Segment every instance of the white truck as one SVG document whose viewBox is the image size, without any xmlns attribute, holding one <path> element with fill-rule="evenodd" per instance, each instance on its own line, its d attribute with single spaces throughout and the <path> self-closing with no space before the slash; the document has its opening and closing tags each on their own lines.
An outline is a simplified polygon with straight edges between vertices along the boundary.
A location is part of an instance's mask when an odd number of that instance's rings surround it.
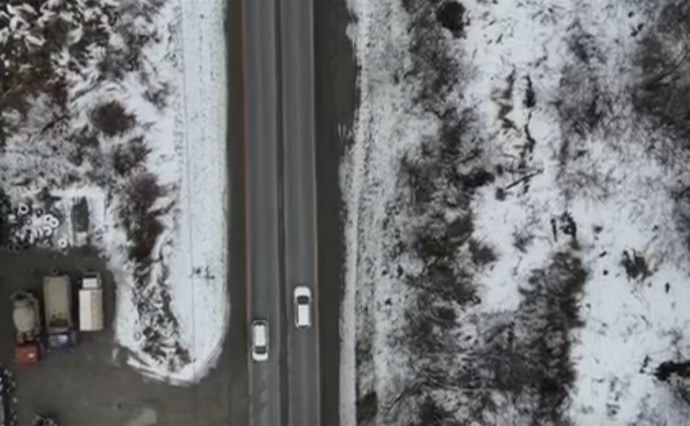
<svg viewBox="0 0 690 426">
<path fill-rule="evenodd" d="M 82 284 L 79 293 L 79 325 L 80 331 L 99 331 L 104 328 L 103 301 L 103 293 L 101 276 L 97 273 L 86 273 L 82 278 Z"/>
<path fill-rule="evenodd" d="M 53 276 L 45 276 L 43 284 L 44 300 L 46 329 L 47 333 L 48 347 L 54 349 L 72 347 L 76 342 L 76 333 L 72 309 L 72 293 L 71 284 L 68 276 L 64 275 L 57 275 Z"/>
</svg>

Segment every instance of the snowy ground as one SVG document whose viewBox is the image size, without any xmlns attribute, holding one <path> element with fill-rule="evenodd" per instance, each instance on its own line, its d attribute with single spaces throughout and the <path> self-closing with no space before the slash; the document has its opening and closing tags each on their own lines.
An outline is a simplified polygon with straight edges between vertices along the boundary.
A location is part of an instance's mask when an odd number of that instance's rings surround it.
<svg viewBox="0 0 690 426">
<path fill-rule="evenodd" d="M 88 244 L 102 250 L 118 283 L 118 299 L 115 329 L 118 343 L 128 350 L 128 363 L 154 378 L 180 384 L 199 381 L 216 362 L 227 326 L 228 310 L 225 281 L 226 213 L 225 118 L 223 2 L 168 0 L 102 2 L 49 0 L 38 11 L 28 3 L 0 8 L 0 41 L 3 64 L 0 171 L 2 186 L 2 239 L 12 252 L 33 244 L 61 249 Z M 59 219 L 52 231 L 45 224 L 51 215 Z"/>
<path fill-rule="evenodd" d="M 357 52 L 361 101 L 353 140 L 342 167 L 342 183 L 348 210 L 346 287 L 343 313 L 342 424 L 390 424 L 563 425 L 682 425 L 690 412 L 682 382 L 661 381 L 656 371 L 663 361 L 684 362 L 690 354 L 687 332 L 690 315 L 683 302 L 690 296 L 688 251 L 690 207 L 687 196 L 690 123 L 690 63 L 686 49 L 690 6 L 680 1 L 613 0 L 503 1 L 349 0 L 355 20 L 350 32 Z"/>
</svg>

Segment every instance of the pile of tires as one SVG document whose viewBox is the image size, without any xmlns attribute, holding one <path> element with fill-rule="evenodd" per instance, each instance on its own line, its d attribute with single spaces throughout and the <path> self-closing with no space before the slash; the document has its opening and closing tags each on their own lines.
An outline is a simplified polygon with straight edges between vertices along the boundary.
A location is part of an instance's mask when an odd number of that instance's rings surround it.
<svg viewBox="0 0 690 426">
<path fill-rule="evenodd" d="M 23 202 L 18 204 L 6 218 L 7 226 L 9 229 L 6 248 L 9 252 L 16 253 L 20 252 L 25 249 L 36 246 L 52 247 L 56 247 L 63 250 L 67 248 L 69 244 L 67 240 L 63 238 L 56 238 L 61 222 L 59 214 L 39 207 L 35 208 L 28 202 Z"/>
</svg>

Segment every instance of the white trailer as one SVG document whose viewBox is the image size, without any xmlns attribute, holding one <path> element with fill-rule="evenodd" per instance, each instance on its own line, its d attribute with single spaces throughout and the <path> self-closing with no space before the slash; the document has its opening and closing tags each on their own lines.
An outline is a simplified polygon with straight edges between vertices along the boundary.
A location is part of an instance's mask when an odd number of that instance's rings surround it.
<svg viewBox="0 0 690 426">
<path fill-rule="evenodd" d="M 79 322 L 81 331 L 99 331 L 104 328 L 103 301 L 103 293 L 101 277 L 98 273 L 90 273 L 84 275 L 82 279 L 82 285 L 79 291 Z"/>
<path fill-rule="evenodd" d="M 76 333 L 72 310 L 72 292 L 69 277 L 65 275 L 59 276 L 45 276 L 43 285 L 46 329 L 48 336 L 48 343 L 49 347 L 54 348 L 68 347 L 76 344 Z"/>
</svg>

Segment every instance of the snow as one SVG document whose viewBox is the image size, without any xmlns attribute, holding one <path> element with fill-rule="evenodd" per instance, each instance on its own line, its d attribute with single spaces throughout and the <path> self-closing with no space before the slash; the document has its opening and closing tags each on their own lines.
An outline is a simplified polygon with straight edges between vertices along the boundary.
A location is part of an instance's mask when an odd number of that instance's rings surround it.
<svg viewBox="0 0 690 426">
<path fill-rule="evenodd" d="M 405 67 L 399 60 L 406 41 L 404 16 L 399 9 L 389 2 L 369 2 L 363 1 L 349 6 L 359 15 L 358 31 L 350 36 L 356 37 L 356 59 L 361 68 L 358 82 L 362 101 L 359 107 L 358 120 L 362 124 L 377 119 L 376 126 L 358 125 L 354 130 L 355 144 L 341 168 L 341 180 L 348 210 L 346 232 L 347 241 L 345 287 L 343 305 L 342 366 L 340 376 L 341 410 L 341 425 L 355 425 L 355 410 L 351 408 L 356 399 L 355 377 L 361 376 L 361 380 L 374 380 L 367 374 L 361 374 L 357 369 L 354 361 L 355 343 L 355 328 L 363 327 L 347 314 L 354 310 L 359 298 L 374 303 L 372 294 L 360 294 L 355 284 L 362 280 L 374 280 L 383 258 L 375 241 L 382 241 L 381 235 L 373 232 L 364 234 L 363 229 L 373 230 L 378 228 L 385 215 L 385 201 L 391 198 L 395 188 L 395 182 L 388 178 L 395 175 L 395 162 L 390 160 L 400 156 L 407 145 L 422 132 L 427 123 L 422 120 L 411 120 L 405 124 L 412 130 L 403 134 L 400 121 L 414 117 L 400 117 L 395 113 L 409 105 L 409 95 L 402 93 L 392 84 L 388 75 L 375 72 L 379 69 L 400 68 Z M 371 270 L 370 275 L 360 274 L 359 257 L 374 258 L 377 264 L 368 265 Z M 375 141 L 379 143 L 392 142 L 388 146 L 389 152 L 374 150 L 371 145 Z M 389 16 L 395 18 L 382 22 L 373 20 L 378 16 Z M 400 45 L 386 43 L 394 39 L 393 34 L 397 35 Z M 380 360 L 378 368 L 386 368 L 386 361 Z M 362 209 L 367 209 L 365 219 L 359 213 Z M 370 187 L 371 191 L 361 191 L 365 184 Z M 392 364 L 400 368 L 400 363 L 393 360 Z M 379 280 L 378 285 L 384 285 L 384 280 Z"/>
<path fill-rule="evenodd" d="M 109 31 L 104 45 L 87 40 L 82 58 L 77 56 L 78 49 L 49 52 L 55 74 L 66 82 L 69 115 L 55 126 L 56 103 L 49 93 L 29 94 L 27 121 L 18 109 L 3 109 L 3 118 L 14 126 L 0 157 L 0 173 L 9 206 L 22 201 L 37 209 L 43 206 L 40 193 L 45 188 L 57 201 L 50 208 L 62 221 L 57 236 L 37 244 L 52 248 L 61 237 L 72 247 L 89 244 L 102 250 L 118 286 L 115 337 L 118 344 L 127 349 L 127 363 L 149 377 L 178 385 L 198 382 L 216 366 L 230 319 L 226 283 L 226 96 L 225 86 L 224 1 L 169 0 L 157 11 L 154 2 L 106 2 L 89 7 L 81 1 L 66 6 L 58 0 L 42 7 L 39 20 L 27 18 L 36 14 L 30 5 L 5 6 L 12 17 L 8 26 L 0 28 L 0 43 L 24 43 L 30 49 L 39 49 L 44 43 L 37 30 L 59 16 L 71 25 L 66 42 L 75 45 L 95 27 Z M 128 208 L 127 184 L 150 175 L 161 193 L 144 212 L 157 212 L 156 220 L 163 226 L 150 251 L 150 266 L 131 258 L 133 244 L 123 223 L 123 208 Z M 100 133 L 94 127 L 94 110 L 109 102 L 117 102 L 132 119 L 131 129 Z M 118 175 L 117 154 L 138 138 L 144 139 L 145 159 L 125 172 L 134 175 L 131 181 Z M 83 197 L 88 200 L 89 232 L 76 232 L 73 228 L 72 205 Z M 132 70 L 117 69 L 121 56 L 134 49 L 132 36 L 142 41 L 140 68 Z M 68 142 L 94 134 L 95 145 L 88 139 L 76 150 Z M 105 17 L 118 7 L 119 20 Z M 80 13 L 64 12 L 63 7 L 79 9 Z M 160 335 L 151 340 L 149 326 Z M 103 62 L 115 64 L 113 69 L 103 68 Z M 23 238 L 18 231 L 11 238 Z"/>
<path fill-rule="evenodd" d="M 588 275 L 578 304 L 583 325 L 569 331 L 575 376 L 564 411 L 575 425 L 684 424 L 688 413 L 667 385 L 652 375 L 662 361 L 688 359 L 690 344 L 684 332 L 690 324 L 690 313 L 681 301 L 690 297 L 688 251 L 683 233 L 678 232 L 675 194 L 690 177 L 684 167 L 689 153 L 674 149 L 674 161 L 666 161 L 649 146 L 649 141 L 673 138 L 634 110 L 631 97 L 639 82 L 639 70 L 634 60 L 639 44 L 630 31 L 644 21 L 649 29 L 661 6 L 636 2 L 574 0 L 544 1 L 512 2 L 463 1 L 468 24 L 458 40 L 445 31 L 448 49 L 466 73 L 455 106 L 475 113 L 474 131 L 484 140 L 483 167 L 503 166 L 506 172 L 475 192 L 470 205 L 474 224 L 473 238 L 492 248 L 497 258 L 488 268 L 474 270 L 480 304 L 458 310 L 460 329 L 479 318 L 518 310 L 525 297 L 521 294 L 535 270 L 544 268 L 556 253 L 567 252 L 581 260 Z M 341 168 L 341 181 L 347 208 L 346 236 L 346 281 L 342 312 L 341 424 L 355 425 L 357 399 L 375 389 L 380 410 L 373 424 L 386 424 L 392 419 L 381 414 L 413 379 L 421 360 L 397 341 L 408 322 L 404 315 L 414 294 L 391 272 L 398 265 L 418 272 L 418 260 L 403 256 L 390 258 L 390 248 L 397 241 L 389 223 L 410 225 L 429 218 L 408 216 L 400 194 L 398 163 L 439 133 L 439 119 L 420 108 L 414 97 L 419 77 L 396 79 L 410 71 L 411 17 L 396 0 L 371 2 L 350 0 L 349 6 L 355 18 L 348 32 L 355 46 L 359 71 L 360 102 L 352 147 L 347 152 Z M 593 84 L 606 102 L 605 123 L 579 135 L 571 129 L 580 102 L 586 102 Z M 630 278 L 621 265 L 624 252 L 642 254 L 649 268 L 649 276 Z M 467 412 L 456 407 L 461 391 L 437 391 L 433 397 L 457 419 L 467 420 Z M 577 242 L 560 232 L 555 239 L 551 219 L 557 219 L 566 211 L 577 225 Z M 584 38 L 594 40 L 583 48 L 591 55 L 583 66 L 572 46 Z M 518 165 L 526 140 L 526 128 L 536 143 L 524 166 Z M 537 106 L 527 107 L 524 102 L 528 78 L 533 82 Z M 371 361 L 356 349 L 367 342 L 373 342 Z M 530 238 L 522 249 L 514 242 L 518 235 Z M 529 185 L 512 183 L 530 173 Z M 503 105 L 511 106 L 506 117 L 499 115 Z M 497 199 L 497 188 L 506 191 L 505 199 Z M 563 140 L 570 139 L 571 148 L 564 153 Z M 508 99 L 501 95 L 512 85 Z M 504 406 L 504 414 L 516 408 Z M 514 84 L 506 82 L 513 73 Z"/>
<path fill-rule="evenodd" d="M 356 270 L 357 231 L 356 216 L 348 215 L 346 237 L 349 244 L 345 261 L 346 271 L 350 271 L 346 276 L 346 284 L 344 288 L 340 311 L 341 361 L 339 375 L 340 405 L 340 423 L 345 426 L 356 425 L 356 379 L 357 375 L 355 355 L 356 351 L 356 332 L 357 328 L 355 315 L 351 314 L 356 310 L 355 278 L 352 271 Z M 341 168 L 341 174 L 344 169 L 352 168 L 350 164 L 345 163 Z M 341 176 L 340 180 L 344 182 L 347 176 Z"/>
<path fill-rule="evenodd" d="M 606 181 L 606 197 L 596 193 L 573 194 L 567 200 L 558 186 L 558 165 L 553 150 L 560 136 L 549 111 L 538 111 L 531 118 L 530 126 L 534 138 L 539 140 L 534 160 L 545 170 L 532 180 L 529 195 L 501 202 L 495 200 L 492 194 L 485 194 L 477 204 L 477 229 L 491 245 L 509 251 L 483 281 L 485 287 L 499 294 L 484 300 L 488 306 L 503 308 L 505 299 L 516 301 L 518 283 L 524 282 L 524 274 L 546 260 L 549 253 L 559 248 L 550 235 L 549 226 L 542 214 L 541 223 L 524 223 L 542 212 L 570 211 L 582 232 L 578 238 L 591 276 L 583 300 L 585 325 L 575 338 L 578 343 L 572 356 L 578 366 L 578 378 L 574 392 L 571 414 L 577 424 L 630 424 L 638 417 L 641 402 L 651 398 L 653 406 L 666 404 L 669 397 L 658 385 L 649 370 L 640 375 L 639 370 L 645 355 L 650 357 L 650 366 L 674 357 L 676 349 L 687 354 L 689 342 L 682 338 L 679 347 L 671 343 L 673 329 L 684 330 L 690 323 L 690 314 L 682 309 L 676 309 L 674 300 L 685 300 L 690 291 L 683 283 L 690 271 L 682 258 L 688 255 L 673 226 L 673 203 L 670 196 L 678 175 L 667 171 L 650 160 L 641 143 L 646 135 L 635 134 L 636 128 L 628 122 L 612 136 L 594 135 L 581 143 L 588 155 L 566 173 L 574 178 L 579 173 L 592 175 Z M 535 29 L 529 17 L 531 11 L 526 7 L 521 18 L 512 11 L 510 16 L 502 17 L 508 27 L 521 29 L 507 37 L 509 30 L 498 30 L 503 36 L 502 45 L 494 49 L 478 40 L 489 38 L 490 29 L 479 25 L 473 26 L 477 34 L 468 33 L 468 43 L 477 44 L 477 57 L 486 58 L 481 64 L 483 83 L 472 85 L 477 100 L 489 95 L 490 81 L 510 72 L 511 68 L 519 70 L 534 59 L 529 57 L 529 51 L 545 52 L 549 59 L 539 67 L 530 66 L 524 71 L 541 76 L 537 98 L 555 99 L 558 73 L 568 59 L 556 52 L 564 52 L 563 40 L 552 35 L 567 34 L 573 16 L 592 32 L 602 31 L 600 46 L 607 56 L 616 60 L 607 74 L 631 67 L 619 56 L 626 51 L 619 44 L 621 26 L 609 25 L 627 14 L 625 8 L 600 2 L 601 9 L 590 11 L 588 7 L 572 10 L 573 2 L 562 2 L 560 9 L 562 16 L 554 18 L 554 25 L 541 25 Z M 654 270 L 652 279 L 640 283 L 631 282 L 621 269 L 619 253 L 632 249 L 641 251 Z M 523 256 L 503 241 L 510 231 L 504 227 L 520 229 L 531 226 L 536 246 Z M 609 74 L 602 78 L 622 92 L 627 88 Z M 681 422 L 671 411 L 663 410 L 660 414 L 673 424 Z M 505 153 L 516 141 L 513 135 L 500 144 Z M 632 115 L 623 103 L 620 121 L 629 121 Z M 664 282 L 672 283 L 673 295 L 664 293 Z M 615 416 L 607 415 L 607 406 L 619 406 Z M 520 124 L 526 113 L 515 112 L 515 121 Z M 593 230 L 596 225 L 604 228 L 598 236 Z M 510 283 L 514 288 L 504 288 L 503 283 Z M 524 51 L 517 47 L 537 47 Z M 469 12 L 481 16 L 478 10 Z"/>
<path fill-rule="evenodd" d="M 173 75 L 177 89 L 176 115 L 167 117 L 169 122 L 161 126 L 161 140 L 175 141 L 166 147 L 155 167 L 159 176 L 180 180 L 179 212 L 169 225 L 174 232 L 174 243 L 163 251 L 170 268 L 171 295 L 183 345 L 190 348 L 191 362 L 174 372 L 168 372 L 155 362 L 148 360 L 139 353 L 127 361 L 152 377 L 182 384 L 196 382 L 206 375 L 218 360 L 227 328 L 229 317 L 226 290 L 226 206 L 225 125 L 226 118 L 224 34 L 223 27 L 224 6 L 222 1 L 201 1 L 182 1 L 170 8 L 167 25 L 174 31 L 171 35 L 170 46 L 157 46 L 150 54 L 152 60 L 157 59 L 164 66 L 174 66 Z M 118 340 L 124 347 L 137 348 L 138 344 L 130 315 L 118 315 Z M 133 309 L 132 300 L 124 299 L 118 308 L 123 313 Z"/>
</svg>

